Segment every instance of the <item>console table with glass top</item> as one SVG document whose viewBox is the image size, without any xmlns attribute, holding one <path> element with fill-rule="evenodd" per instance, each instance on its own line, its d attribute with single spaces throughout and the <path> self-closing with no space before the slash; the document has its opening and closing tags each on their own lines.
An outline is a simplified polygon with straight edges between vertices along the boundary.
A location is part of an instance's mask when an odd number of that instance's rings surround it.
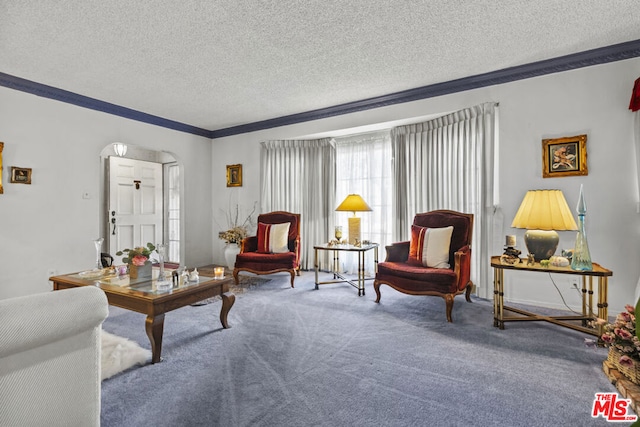
<svg viewBox="0 0 640 427">
<path fill-rule="evenodd" d="M 357 246 L 346 244 L 339 244 L 335 245 L 325 244 L 314 246 L 315 287 L 316 290 L 319 289 L 319 285 L 323 284 L 342 283 L 347 283 L 358 289 L 358 296 L 365 296 L 365 280 L 373 280 L 375 277 L 365 278 L 365 255 L 367 251 L 373 250 L 375 272 L 377 272 L 378 258 L 378 250 L 379 244 L 374 243 Z M 358 272 L 356 281 L 350 279 L 346 277 L 340 272 L 339 264 L 339 256 L 340 252 L 356 252 L 358 255 Z M 318 251 L 333 251 L 333 256 L 331 272 L 333 275 L 333 280 L 321 282 L 319 280 L 319 260 Z"/>
<path fill-rule="evenodd" d="M 502 263 L 499 256 L 492 256 L 491 261 L 491 266 L 494 270 L 494 294 L 493 298 L 494 326 L 504 330 L 505 322 L 516 321 L 546 321 L 554 324 L 597 336 L 600 343 L 600 337 L 604 331 L 604 326 L 596 322 L 597 318 L 608 320 L 608 278 L 614 273 L 594 262 L 592 271 L 580 271 L 572 270 L 570 266 L 562 267 L 549 266 L 543 267 L 538 261 L 532 265 L 528 265 L 526 260 L 512 264 Z M 580 276 L 582 280 L 582 312 L 576 315 L 550 316 L 534 313 L 518 308 L 504 305 L 504 270 L 511 270 L 541 273 L 566 274 Z M 594 277 L 598 278 L 597 285 L 597 313 L 594 313 L 593 308 L 594 291 L 593 282 Z M 505 316 L 506 311 L 520 314 L 520 316 Z"/>
</svg>

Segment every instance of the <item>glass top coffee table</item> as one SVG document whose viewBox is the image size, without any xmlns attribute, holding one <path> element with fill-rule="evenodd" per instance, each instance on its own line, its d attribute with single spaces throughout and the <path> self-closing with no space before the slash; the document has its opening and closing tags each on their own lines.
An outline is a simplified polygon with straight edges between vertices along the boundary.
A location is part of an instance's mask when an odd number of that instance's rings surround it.
<svg viewBox="0 0 640 427">
<path fill-rule="evenodd" d="M 189 282 L 179 286 L 173 284 L 168 288 L 158 288 L 158 270 L 154 269 L 152 278 L 146 278 L 130 279 L 128 275 L 119 277 L 114 274 L 105 273 L 98 275 L 98 273 L 84 272 L 49 277 L 53 284 L 53 289 L 58 290 L 83 286 L 95 286 L 103 290 L 107 297 L 109 304 L 147 315 L 145 325 L 147 335 L 150 341 L 152 353 L 152 364 L 161 361 L 162 342 L 165 313 L 218 295 L 223 299 L 219 318 L 224 329 L 229 328 L 227 317 L 229 312 L 235 301 L 235 295 L 229 292 L 229 286 L 233 281 L 233 276 L 225 274 L 223 279 L 215 279 L 211 277 L 200 276 L 198 282 Z M 171 284 L 171 278 L 167 279 Z"/>
<path fill-rule="evenodd" d="M 365 255 L 367 251 L 373 250 L 375 272 L 377 272 L 378 256 L 378 251 L 379 243 L 364 244 L 360 246 L 356 246 L 349 244 L 337 244 L 333 245 L 327 243 L 314 246 L 315 287 L 316 291 L 321 284 L 342 283 L 347 283 L 358 289 L 358 296 L 365 296 L 365 280 L 372 280 L 375 278 L 365 278 Z M 339 265 L 339 256 L 340 252 L 354 252 L 358 254 L 358 272 L 356 281 L 349 279 L 340 272 Z M 333 280 L 321 282 L 319 280 L 319 251 L 331 251 L 333 254 L 333 260 L 331 268 L 331 272 L 333 275 Z"/>
</svg>

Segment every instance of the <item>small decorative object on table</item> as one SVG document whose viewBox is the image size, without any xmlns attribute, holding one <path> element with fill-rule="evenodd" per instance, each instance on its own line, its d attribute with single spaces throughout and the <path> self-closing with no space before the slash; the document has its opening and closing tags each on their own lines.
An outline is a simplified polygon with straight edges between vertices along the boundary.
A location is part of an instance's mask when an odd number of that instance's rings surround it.
<svg viewBox="0 0 640 427">
<path fill-rule="evenodd" d="M 579 199 L 576 210 L 577 210 L 579 222 L 574 251 L 571 263 L 571 267 L 573 270 L 584 271 L 591 271 L 593 268 L 587 241 L 585 226 L 586 204 L 584 198 L 582 184 L 580 190 Z"/>
<path fill-rule="evenodd" d="M 566 258 L 561 256 L 552 256 L 549 260 L 551 265 L 555 267 L 565 267 L 570 265 L 570 261 Z"/>
<path fill-rule="evenodd" d="M 626 377 L 635 384 L 640 384 L 640 342 L 637 335 L 635 312 L 635 308 L 630 305 L 625 305 L 626 311 L 618 314 L 614 323 L 605 325 L 605 332 L 601 337 L 602 340 L 609 349 L 609 352 L 607 360 Z"/>
<path fill-rule="evenodd" d="M 335 226 L 335 237 L 338 242 L 342 239 L 342 226 Z"/>
<path fill-rule="evenodd" d="M 506 246 L 503 255 L 500 257 L 501 263 L 513 265 L 517 262 L 521 262 L 523 261 L 519 258 L 521 251 L 515 248 L 516 241 L 516 237 L 513 235 L 506 235 Z"/>
<path fill-rule="evenodd" d="M 527 265 L 534 265 L 535 263 L 535 255 L 530 253 L 530 254 L 527 255 Z"/>
<path fill-rule="evenodd" d="M 95 270 L 100 270 L 103 268 L 101 260 L 101 247 L 104 240 L 103 238 L 99 238 L 94 240 L 94 244 L 96 252 L 96 263 L 94 269 Z"/>
<path fill-rule="evenodd" d="M 116 252 L 117 256 L 127 255 L 121 260 L 125 263 L 129 264 L 129 276 L 131 279 L 146 278 L 152 278 L 152 264 L 150 260 L 152 254 L 157 248 L 151 243 L 147 243 L 147 247 L 138 247 L 131 249 L 126 249 Z"/>
<path fill-rule="evenodd" d="M 224 267 L 214 267 L 214 279 L 223 279 L 224 277 Z"/>
</svg>

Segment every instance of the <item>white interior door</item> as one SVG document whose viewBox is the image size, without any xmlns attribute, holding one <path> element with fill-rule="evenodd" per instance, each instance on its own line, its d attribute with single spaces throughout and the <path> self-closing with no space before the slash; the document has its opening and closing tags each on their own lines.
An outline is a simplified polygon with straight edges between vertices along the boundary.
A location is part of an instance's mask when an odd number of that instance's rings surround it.
<svg viewBox="0 0 640 427">
<path fill-rule="evenodd" d="M 122 257 L 115 257 L 117 251 L 138 246 L 144 246 L 149 242 L 156 244 L 163 241 L 163 196 L 162 164 L 111 156 L 109 156 L 109 235 L 110 239 L 109 252 L 116 258 L 114 262 L 120 265 Z"/>
</svg>

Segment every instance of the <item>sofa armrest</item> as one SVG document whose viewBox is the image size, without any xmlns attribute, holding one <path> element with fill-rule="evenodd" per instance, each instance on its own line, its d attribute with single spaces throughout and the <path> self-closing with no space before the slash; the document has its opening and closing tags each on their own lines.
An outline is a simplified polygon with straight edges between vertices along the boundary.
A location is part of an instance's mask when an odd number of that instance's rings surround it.
<svg viewBox="0 0 640 427">
<path fill-rule="evenodd" d="M 100 326 L 108 314 L 108 304 L 106 296 L 102 290 L 94 287 L 87 286 L 83 287 L 0 300 L 0 340 L 2 344 L 0 348 L 0 358 L 23 352 L 74 336 L 93 329 Z"/>
<path fill-rule="evenodd" d="M 103 290 L 93 286 L 81 287 L 0 300 L 0 400 L 2 407 L 0 414 L 0 425 L 78 425 L 90 427 L 100 425 L 101 391 L 101 349 L 100 344 L 101 324 L 108 314 L 108 302 Z M 58 394 L 64 398 L 57 398 Z"/>
<path fill-rule="evenodd" d="M 385 246 L 386 250 L 386 262 L 406 262 L 408 259 L 410 247 L 410 241 L 405 241 L 401 242 L 397 242 L 387 246 Z"/>
</svg>

